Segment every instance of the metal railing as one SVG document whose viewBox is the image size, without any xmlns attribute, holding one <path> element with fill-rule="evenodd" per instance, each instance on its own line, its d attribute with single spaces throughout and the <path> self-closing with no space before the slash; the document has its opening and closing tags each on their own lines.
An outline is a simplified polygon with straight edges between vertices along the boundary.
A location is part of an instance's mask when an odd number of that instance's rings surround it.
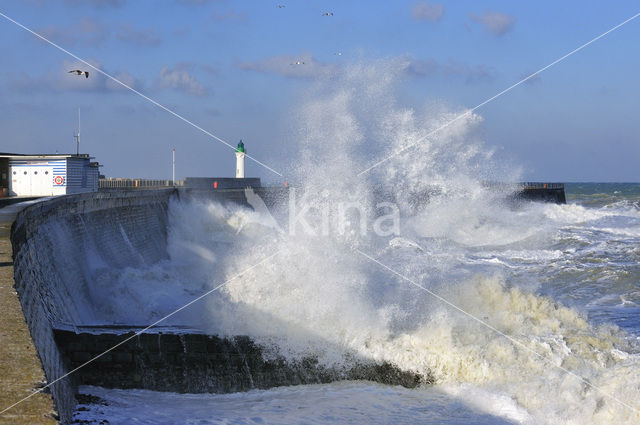
<svg viewBox="0 0 640 425">
<path fill-rule="evenodd" d="M 174 181 L 170 180 L 144 179 L 122 178 L 107 178 L 103 179 L 99 179 L 99 189 L 121 189 L 125 188 L 129 189 L 144 188 L 158 188 L 180 186 L 184 186 L 184 180 L 178 180 Z M 523 182 L 518 184 L 523 190 L 540 189 L 564 189 L 564 183 L 524 182 Z M 490 182 L 485 181 L 482 185 L 491 187 L 496 186 L 504 186 L 504 183 Z"/>
<path fill-rule="evenodd" d="M 496 188 L 510 188 L 526 190 L 541 189 L 564 189 L 564 183 L 532 182 L 508 183 L 492 181 L 483 181 L 483 186 L 487 187 Z"/>
<path fill-rule="evenodd" d="M 147 189 L 152 188 L 160 188 L 178 186 L 183 186 L 184 182 L 183 180 L 171 181 L 173 180 L 144 179 L 122 178 L 106 178 L 104 179 L 99 179 L 98 185 L 99 189 L 132 189 L 143 188 Z"/>
<path fill-rule="evenodd" d="M 562 183 L 553 183 L 533 182 L 525 182 L 521 183 L 521 184 L 524 190 L 531 189 L 564 189 L 564 184 Z"/>
</svg>

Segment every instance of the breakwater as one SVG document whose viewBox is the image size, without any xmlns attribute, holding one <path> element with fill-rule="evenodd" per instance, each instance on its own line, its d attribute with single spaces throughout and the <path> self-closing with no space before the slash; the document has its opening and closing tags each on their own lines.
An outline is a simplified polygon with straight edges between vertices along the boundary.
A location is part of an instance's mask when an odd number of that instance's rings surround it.
<svg viewBox="0 0 640 425">
<path fill-rule="evenodd" d="M 11 239 L 13 247 L 15 285 L 29 329 L 48 381 L 54 399 L 61 423 L 69 423 L 76 403 L 75 394 L 78 385 L 89 384 L 121 388 L 139 388 L 185 392 L 226 392 L 295 384 L 328 382 L 341 379 L 367 379 L 390 384 L 412 387 L 431 378 L 402 371 L 385 362 L 376 363 L 364 358 L 351 358 L 346 368 L 322 367 L 312 356 L 293 363 L 271 352 L 268 359 L 263 358 L 263 348 L 244 336 L 224 337 L 177 329 L 148 330 L 70 376 L 64 376 L 132 334 L 132 329 L 115 329 L 98 311 L 103 301 L 96 286 L 101 276 L 111 270 L 148 267 L 168 258 L 167 245 L 169 203 L 192 199 L 207 199 L 227 203 L 248 204 L 247 196 L 243 190 L 202 191 L 183 189 L 160 189 L 141 191 L 116 191 L 58 197 L 29 206 L 19 213 L 12 227 Z M 254 189 L 249 196 L 258 196 L 276 217 L 285 212 L 286 189 Z"/>
<path fill-rule="evenodd" d="M 566 204 L 566 198 L 564 184 L 560 183 L 524 182 L 526 183 L 521 183 L 521 188 L 515 195 L 516 199 L 531 201 L 545 202 L 562 204 Z"/>
<path fill-rule="evenodd" d="M 104 301 L 99 285 L 111 285 L 103 277 L 113 270 L 148 268 L 170 257 L 167 246 L 170 202 L 213 200 L 223 204 L 264 205 L 276 220 L 284 224 L 289 214 L 289 190 L 285 188 L 255 188 L 249 192 L 242 190 L 208 190 L 167 188 L 154 190 L 116 191 L 71 195 L 42 201 L 28 207 L 19 213 L 13 225 L 11 235 L 13 249 L 15 288 L 48 382 L 55 382 L 50 388 L 62 423 L 69 422 L 76 402 L 75 393 L 78 385 L 87 384 L 126 388 L 139 388 L 188 392 L 225 392 L 294 384 L 327 382 L 340 379 L 364 379 L 410 387 L 432 380 L 430 376 L 404 372 L 387 363 L 377 363 L 345 353 L 347 367 L 322 366 L 311 356 L 292 362 L 272 353 L 265 359 L 264 348 L 245 337 L 208 335 L 200 330 L 152 329 L 134 337 L 121 346 L 70 376 L 65 375 L 129 336 L 149 322 L 117 327 L 102 314 Z M 416 195 L 416 209 L 429 198 L 428 193 Z"/>
<path fill-rule="evenodd" d="M 18 293 L 27 324 L 41 361 L 48 382 L 59 380 L 50 387 L 62 423 L 69 422 L 75 403 L 75 389 L 78 383 L 74 375 L 60 379 L 70 371 L 69 363 L 55 341 L 54 330 L 58 325 L 76 326 L 93 318 L 92 304 L 100 301 L 91 299 L 90 287 L 100 266 L 94 262 L 99 259 L 103 266 L 122 267 L 149 264 L 166 257 L 166 224 L 167 206 L 173 190 L 129 193 L 83 194 L 61 197 L 31 205 L 18 214 L 12 228 L 11 239 L 13 247 L 15 289 Z"/>
<path fill-rule="evenodd" d="M 83 384 L 126 389 L 135 388 L 186 393 L 224 393 L 271 388 L 275 386 L 324 383 L 347 379 L 360 379 L 413 388 L 421 383 L 430 382 L 431 378 L 400 370 L 388 363 L 375 363 L 365 360 L 354 361 L 350 368 L 328 368 L 320 365 L 316 358 L 310 357 L 288 362 L 283 356 L 264 356 L 262 347 L 246 336 L 222 337 L 197 333 L 187 333 L 175 334 L 165 329 L 159 332 L 155 329 L 141 334 L 130 332 L 126 334 L 82 332 L 54 330 L 56 343 L 67 359 L 71 368 L 76 368 L 96 357 L 95 361 L 78 370 L 75 379 Z M 113 346 L 118 347 L 102 355 Z"/>
</svg>

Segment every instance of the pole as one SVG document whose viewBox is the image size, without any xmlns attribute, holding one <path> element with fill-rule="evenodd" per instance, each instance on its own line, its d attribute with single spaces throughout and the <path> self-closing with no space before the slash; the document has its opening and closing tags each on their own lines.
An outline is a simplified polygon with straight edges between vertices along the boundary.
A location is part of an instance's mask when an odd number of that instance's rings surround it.
<svg viewBox="0 0 640 425">
<path fill-rule="evenodd" d="M 76 139 L 77 141 L 77 150 L 76 154 L 78 157 L 79 153 L 80 133 L 80 108 L 78 108 L 78 131 Z"/>
<path fill-rule="evenodd" d="M 175 186 L 175 148 L 173 148 L 172 151 L 172 186 Z"/>
</svg>

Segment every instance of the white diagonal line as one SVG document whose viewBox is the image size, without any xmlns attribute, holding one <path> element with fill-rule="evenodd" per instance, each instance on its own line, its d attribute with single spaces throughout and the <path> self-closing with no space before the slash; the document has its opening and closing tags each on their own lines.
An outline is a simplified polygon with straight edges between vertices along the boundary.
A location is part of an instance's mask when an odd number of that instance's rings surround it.
<svg viewBox="0 0 640 425">
<path fill-rule="evenodd" d="M 561 57 L 521 80 L 482 102 L 466 112 L 459 115 L 450 121 L 430 132 L 416 141 L 406 146 L 387 157 L 377 162 L 359 173 L 358 177 L 396 156 L 420 143 L 432 135 L 446 128 L 457 121 L 471 114 L 478 109 L 489 103 L 518 86 L 581 50 L 603 37 L 616 30 L 624 25 L 640 16 L 640 12 L 622 22 Z"/>
<path fill-rule="evenodd" d="M 143 329 L 137 332 L 86 362 L 34 392 L 20 400 L 0 411 L 0 415 L 1 415 L 17 405 L 27 400 L 36 394 L 41 392 L 48 388 L 57 382 L 76 372 L 106 354 L 130 340 L 136 337 L 165 320 L 202 299 L 226 285 L 230 282 L 246 273 L 261 264 L 270 259 L 282 251 L 281 249 L 268 256 L 252 266 L 235 275 L 207 292 L 194 299 L 188 303 L 170 313 Z"/>
<path fill-rule="evenodd" d="M 186 118 L 145 95 L 106 72 L 98 68 L 41 35 L 27 27 L 1 12 L 0 11 L 0 16 L 15 24 L 63 52 L 81 62 L 101 74 L 136 94 L 167 112 L 221 143 L 235 150 L 236 148 L 224 140 L 199 126 Z M 245 153 L 245 156 L 272 172 L 282 177 L 282 174 L 253 157 Z"/>
<path fill-rule="evenodd" d="M 588 381 L 575 373 L 559 365 L 554 364 L 551 360 L 514 338 L 504 333 L 488 323 L 454 304 L 446 299 L 395 270 L 357 248 L 354 248 L 358 253 L 394 274 L 404 280 L 421 289 L 442 302 L 507 339 L 514 344 L 537 356 L 547 363 L 578 379 L 588 386 L 596 390 L 603 395 L 628 408 L 636 412 L 640 412 L 638 408 L 632 406 L 622 401 L 598 387 L 592 384 Z"/>
</svg>

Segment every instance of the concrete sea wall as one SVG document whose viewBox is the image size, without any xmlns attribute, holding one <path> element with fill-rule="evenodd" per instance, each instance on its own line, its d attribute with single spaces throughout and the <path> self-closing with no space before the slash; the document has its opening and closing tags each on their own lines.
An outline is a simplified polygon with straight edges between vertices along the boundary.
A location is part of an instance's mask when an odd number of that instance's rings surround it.
<svg viewBox="0 0 640 425">
<path fill-rule="evenodd" d="M 135 336 L 132 329 L 119 329 L 101 319 L 94 308 L 103 302 L 92 289 L 101 273 L 126 267 L 146 268 L 167 257 L 168 210 L 170 202 L 194 199 L 249 204 L 256 202 L 246 198 L 258 196 L 277 219 L 286 217 L 287 190 L 262 188 L 248 195 L 242 190 L 203 191 L 182 189 L 115 191 L 65 196 L 43 201 L 26 208 L 18 214 L 12 228 L 15 285 L 29 329 L 49 383 L 61 379 L 50 387 L 62 423 L 70 423 L 76 402 L 75 396 L 78 385 L 87 384 L 118 388 L 137 388 L 182 392 L 227 392 L 294 384 L 328 382 L 341 379 L 365 379 L 396 385 L 413 387 L 431 378 L 401 371 L 389 364 L 376 364 L 366 359 L 351 359 L 350 367 L 339 369 L 322 368 L 312 356 L 293 363 L 272 355 L 263 359 L 263 348 L 244 336 L 225 338 L 190 331 L 153 328 Z M 132 338 L 100 358 L 95 358 L 128 337 Z M 64 376 L 82 365 L 78 371 Z"/>
<path fill-rule="evenodd" d="M 368 361 L 354 361 L 349 368 L 328 368 L 319 364 L 316 358 L 308 357 L 295 361 L 288 361 L 281 356 L 263 356 L 263 348 L 246 336 L 223 338 L 213 335 L 193 334 L 142 333 L 112 334 L 78 333 L 62 330 L 55 330 L 55 339 L 73 369 L 93 358 L 97 360 L 78 370 L 77 378 L 82 384 L 124 389 L 135 388 L 186 393 L 224 393 L 271 388 L 276 386 L 323 383 L 347 379 L 360 379 L 412 388 L 430 379 L 408 372 L 404 372 L 386 362 L 378 364 Z M 115 349 L 97 357 L 116 345 Z"/>
<path fill-rule="evenodd" d="M 99 300 L 91 300 L 87 292 L 97 260 L 102 266 L 123 267 L 150 264 L 166 256 L 166 226 L 168 202 L 173 190 L 158 191 L 82 194 L 60 197 L 33 205 L 19 213 L 13 225 L 11 237 L 13 247 L 15 289 L 18 293 L 29 329 L 49 383 L 69 373 L 69 363 L 55 342 L 53 329 L 59 324 L 75 325 L 91 319 L 91 304 Z M 75 403 L 76 376 L 70 376 L 57 382 L 50 387 L 62 423 L 69 422 Z"/>
</svg>

